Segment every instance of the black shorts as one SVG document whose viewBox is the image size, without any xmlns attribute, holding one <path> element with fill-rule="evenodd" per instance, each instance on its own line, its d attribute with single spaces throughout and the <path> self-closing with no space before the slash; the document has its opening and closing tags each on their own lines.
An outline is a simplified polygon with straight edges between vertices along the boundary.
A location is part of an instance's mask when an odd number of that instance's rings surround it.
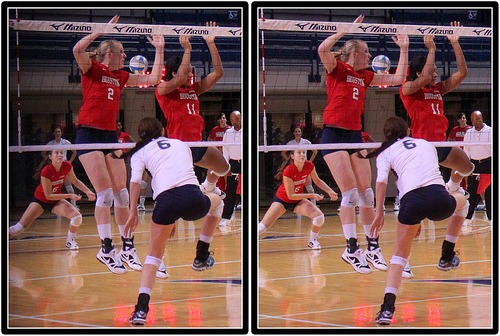
<svg viewBox="0 0 500 336">
<path fill-rule="evenodd" d="M 31 200 L 31 204 L 33 202 L 40 204 L 44 210 L 52 211 L 53 208 L 58 202 L 51 203 L 47 203 L 42 201 L 38 199 L 34 196 L 33 197 Z"/>
<path fill-rule="evenodd" d="M 75 144 L 98 143 L 118 143 L 118 139 L 116 131 L 103 130 L 85 127 L 80 127 L 76 135 Z M 77 155 L 79 156 L 90 152 L 97 151 L 102 151 L 105 155 L 113 151 L 113 149 L 88 149 L 84 150 L 77 150 Z"/>
<path fill-rule="evenodd" d="M 281 199 L 276 196 L 275 195 L 273 202 L 277 202 L 280 203 L 284 206 L 286 210 L 289 210 L 293 212 L 295 208 L 298 204 L 300 201 L 299 202 L 291 203 L 285 201 Z"/>
<path fill-rule="evenodd" d="M 209 147 L 191 147 L 192 154 L 193 158 L 193 163 L 195 163 L 201 160 L 205 154 L 208 148 Z"/>
<path fill-rule="evenodd" d="M 438 157 L 438 162 L 440 163 L 444 161 L 448 156 L 451 151 L 452 147 L 436 147 L 436 149 Z"/>
<path fill-rule="evenodd" d="M 159 194 L 155 199 L 155 205 L 152 216 L 153 223 L 164 225 L 174 224 L 176 220 L 181 218 L 188 221 L 194 221 L 206 216 L 210 209 L 211 203 L 210 199 L 202 193 L 198 185 L 194 185 L 190 184 L 166 190 Z"/>
<path fill-rule="evenodd" d="M 440 221 L 449 217 L 454 213 L 456 206 L 456 201 L 454 197 L 449 194 L 443 185 L 432 185 L 419 188 L 406 193 L 400 201 L 400 208 L 398 216 L 399 223 L 410 225 L 419 224 L 423 219 L 427 218 L 434 221 Z"/>
<path fill-rule="evenodd" d="M 361 131 L 357 131 L 349 130 L 338 128 L 325 126 L 322 134 L 321 141 L 322 144 L 335 143 L 363 143 Z M 355 153 L 360 149 L 327 149 L 325 150 L 321 150 L 323 156 L 334 152 L 341 151 L 347 151 L 350 155 Z"/>
</svg>

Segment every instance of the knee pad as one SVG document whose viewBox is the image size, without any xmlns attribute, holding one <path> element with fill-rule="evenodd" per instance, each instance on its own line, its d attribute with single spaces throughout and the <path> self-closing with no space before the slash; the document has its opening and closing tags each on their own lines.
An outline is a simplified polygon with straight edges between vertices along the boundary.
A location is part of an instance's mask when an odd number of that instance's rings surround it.
<svg viewBox="0 0 500 336">
<path fill-rule="evenodd" d="M 396 264 L 400 265 L 404 268 L 405 268 L 408 262 L 408 260 L 404 258 L 399 256 L 393 255 L 390 260 L 390 264 Z"/>
<path fill-rule="evenodd" d="M 358 205 L 358 201 L 359 197 L 358 190 L 357 188 L 353 188 L 342 193 L 341 204 L 342 206 L 349 207 L 355 207 Z"/>
<path fill-rule="evenodd" d="M 71 218 L 70 221 L 70 225 L 77 227 L 79 227 L 82 223 L 82 216 L 81 214 Z"/>
<path fill-rule="evenodd" d="M 372 188 L 367 188 L 363 193 L 359 194 L 359 206 L 362 207 L 367 207 L 369 208 L 374 206 L 374 193 Z"/>
<path fill-rule="evenodd" d="M 147 187 L 147 182 L 143 180 L 142 180 L 140 184 L 140 189 L 146 189 Z"/>
<path fill-rule="evenodd" d="M 212 170 L 209 172 L 219 177 L 225 176 L 231 169 L 230 165 L 228 163 L 226 171 L 222 173 L 216 172 Z"/>
<path fill-rule="evenodd" d="M 129 206 L 129 193 L 127 189 L 128 188 L 123 188 L 116 194 L 114 194 L 114 205 L 115 207 L 124 208 L 128 208 Z"/>
<path fill-rule="evenodd" d="M 209 211 L 207 215 L 215 217 L 221 217 L 223 212 L 224 202 L 222 201 L 220 201 L 219 205 L 215 208 Z"/>
<path fill-rule="evenodd" d="M 470 175 L 474 172 L 475 167 L 474 163 L 470 163 L 472 164 L 472 168 L 469 172 L 465 173 L 459 172 L 461 171 L 456 170 L 455 173 L 462 176 L 462 177 L 466 177 Z"/>
<path fill-rule="evenodd" d="M 325 219 L 324 214 L 321 215 L 313 218 L 312 219 L 312 224 L 319 227 L 323 226 Z"/>
<path fill-rule="evenodd" d="M 159 268 L 161 264 L 162 260 L 163 259 L 158 258 L 148 255 L 147 255 L 145 259 L 144 264 L 149 264 L 153 265 L 157 268 Z"/>
<path fill-rule="evenodd" d="M 469 205 L 470 205 L 469 201 L 467 200 L 465 204 L 459 209 L 456 209 L 454 213 L 452 214 L 455 216 L 464 217 L 464 219 L 467 215 L 469 209 Z"/>
<path fill-rule="evenodd" d="M 96 202 L 96 206 L 111 208 L 113 197 L 113 193 L 112 188 L 109 188 L 104 190 L 97 193 Z"/>
</svg>

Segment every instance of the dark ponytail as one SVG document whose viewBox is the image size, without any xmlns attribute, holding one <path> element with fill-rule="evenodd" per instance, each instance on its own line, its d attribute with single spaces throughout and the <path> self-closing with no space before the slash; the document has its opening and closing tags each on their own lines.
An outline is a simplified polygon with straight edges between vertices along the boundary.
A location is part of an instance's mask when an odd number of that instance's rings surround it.
<svg viewBox="0 0 500 336">
<path fill-rule="evenodd" d="M 288 159 L 284 160 L 278 169 L 278 170 L 274 177 L 277 180 L 281 180 L 283 176 L 284 169 L 293 162 L 293 160 L 291 156 L 292 151 L 287 151 Z"/>
<path fill-rule="evenodd" d="M 418 78 L 417 73 L 418 72 L 422 72 L 426 62 L 426 57 L 424 56 L 417 56 L 410 61 L 408 74 L 407 79 L 409 81 L 413 81 Z"/>
<path fill-rule="evenodd" d="M 158 119 L 151 117 L 146 117 L 139 122 L 138 129 L 139 136 L 141 140 L 137 142 L 135 147 L 118 157 L 112 152 L 111 157 L 123 159 L 130 157 L 143 147 L 148 144 L 152 140 L 158 138 L 162 136 L 162 131 L 163 127 Z"/>
<path fill-rule="evenodd" d="M 173 73 L 179 72 L 178 71 L 178 70 L 182 62 L 182 57 L 178 56 L 172 56 L 167 60 L 165 65 L 166 69 L 165 76 L 167 81 L 171 80 L 173 77 Z"/>
<path fill-rule="evenodd" d="M 45 151 L 47 152 L 42 152 L 42 161 L 37 168 L 33 176 L 34 179 L 38 181 L 40 178 L 41 172 L 45 166 L 51 164 L 51 160 L 49 156 L 53 152 L 49 151 Z"/>
<path fill-rule="evenodd" d="M 398 140 L 408 136 L 408 125 L 405 120 L 397 116 L 393 116 L 386 120 L 383 130 L 384 140 L 379 148 L 376 149 L 365 156 L 364 156 L 359 152 L 357 153 L 358 157 L 363 158 L 372 158 L 378 156 L 382 152 L 393 144 Z"/>
</svg>

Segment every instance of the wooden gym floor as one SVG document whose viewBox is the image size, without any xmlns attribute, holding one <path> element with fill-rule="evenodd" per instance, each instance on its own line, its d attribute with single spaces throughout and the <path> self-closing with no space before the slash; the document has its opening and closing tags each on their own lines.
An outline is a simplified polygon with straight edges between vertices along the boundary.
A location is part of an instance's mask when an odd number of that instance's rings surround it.
<svg viewBox="0 0 500 336">
<path fill-rule="evenodd" d="M 414 240 L 409 261 L 415 276 L 411 279 L 404 279 L 397 295 L 395 316 L 391 325 L 378 327 L 374 321 L 383 299 L 387 272 L 374 269 L 371 274 L 363 275 L 354 271 L 352 267 L 340 258 L 345 248 L 345 242 L 336 205 L 320 205 L 325 214 L 325 222 L 318 239 L 322 247 L 321 251 L 311 251 L 307 246 L 311 220 L 305 217 L 299 218 L 289 211 L 259 238 L 259 251 L 258 328 L 305 328 L 309 330 L 317 328 L 464 328 L 492 328 L 492 281 L 491 225 L 487 220 L 484 211 L 476 211 L 476 220 L 468 229 L 463 231 L 456 248 L 460 254 L 461 263 L 459 268 L 447 272 L 439 271 L 436 266 L 440 256 L 442 242 L 445 235 L 446 221 L 432 223 L 424 220 L 421 235 Z M 391 257 L 394 245 L 397 212 L 392 211 L 392 204 L 386 203 L 385 225 L 380 235 L 380 245 L 387 263 Z M 358 239 L 362 248 L 366 248 L 366 240 L 362 226 L 358 224 Z M 261 209 L 261 219 L 266 209 Z"/>
<path fill-rule="evenodd" d="M 128 321 L 137 300 L 141 272 L 130 270 L 124 275 L 113 274 L 95 258 L 100 245 L 93 213 L 93 207 L 83 205 L 83 222 L 76 237 L 79 251 L 70 251 L 64 246 L 69 222 L 66 218 L 58 219 L 47 211 L 26 231 L 19 238 L 8 242 L 9 279 L 8 294 L 8 328 L 97 328 L 102 327 L 131 328 Z M 157 279 L 152 295 L 150 309 L 145 327 L 208 328 L 242 328 L 241 223 L 240 211 L 235 211 L 235 217 L 227 228 L 217 229 L 211 246 L 216 263 L 213 269 L 200 272 L 191 269 L 195 253 L 195 247 L 200 233 L 201 221 L 191 222 L 182 221 L 177 223 L 175 236 L 167 242 L 165 261 L 170 278 Z M 148 251 L 149 229 L 153 205 L 149 205 L 135 233 L 135 244 L 142 263 Z M 113 242 L 118 250 L 122 245 L 117 226 L 113 223 Z M 14 225 L 23 213 L 18 211 L 10 214 L 10 225 Z"/>
</svg>

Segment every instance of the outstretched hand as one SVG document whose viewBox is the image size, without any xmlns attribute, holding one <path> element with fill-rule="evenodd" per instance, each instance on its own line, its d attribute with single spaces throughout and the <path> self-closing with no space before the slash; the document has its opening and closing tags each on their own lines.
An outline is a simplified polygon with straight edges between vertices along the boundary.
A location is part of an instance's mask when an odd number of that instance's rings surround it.
<svg viewBox="0 0 500 336">
<path fill-rule="evenodd" d="M 408 48 L 409 46 L 409 40 L 408 35 L 403 34 L 399 34 L 395 36 L 392 36 L 392 40 L 401 48 L 399 49 Z"/>
<path fill-rule="evenodd" d="M 452 35 L 447 35 L 447 39 L 448 38 L 450 42 L 458 42 L 460 36 Z M 460 27 L 461 25 L 459 21 L 452 21 L 450 24 L 451 26 Z"/>
<path fill-rule="evenodd" d="M 179 41 L 182 47 L 185 51 L 187 50 L 191 50 L 190 36 L 188 35 L 182 35 L 179 37 Z"/>
<path fill-rule="evenodd" d="M 434 40 L 434 36 L 432 35 L 425 35 L 424 38 L 424 43 L 426 47 L 430 50 L 436 50 L 436 46 Z"/>
<path fill-rule="evenodd" d="M 163 35 L 152 35 L 152 37 L 148 36 L 147 37 L 148 41 L 156 48 L 164 48 L 165 41 Z"/>
<path fill-rule="evenodd" d="M 215 40 L 215 36 L 203 36 L 204 40 L 208 43 L 213 43 Z M 213 21 L 209 21 L 211 22 L 207 22 L 206 25 L 208 27 L 218 27 L 218 25 Z"/>
</svg>

